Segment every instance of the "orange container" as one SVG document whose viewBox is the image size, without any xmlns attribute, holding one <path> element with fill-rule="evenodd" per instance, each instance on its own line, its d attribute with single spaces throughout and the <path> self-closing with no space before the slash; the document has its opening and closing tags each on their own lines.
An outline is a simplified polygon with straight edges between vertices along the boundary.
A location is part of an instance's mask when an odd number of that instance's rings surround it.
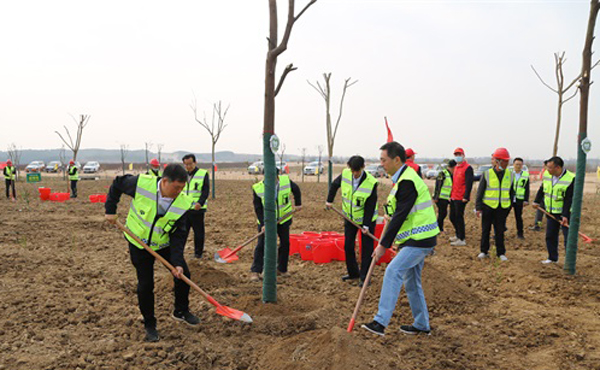
<svg viewBox="0 0 600 370">
<path fill-rule="evenodd" d="M 322 240 L 312 242 L 312 247 L 313 261 L 317 264 L 330 263 L 337 254 L 337 247 L 335 246 L 335 242 L 331 240 L 324 239 Z"/>
<path fill-rule="evenodd" d="M 300 254 L 301 259 L 306 261 L 311 260 L 313 259 L 312 244 L 314 240 L 307 238 L 305 239 L 299 239 L 298 242 L 298 250 Z"/>
<path fill-rule="evenodd" d="M 97 201 L 101 203 L 105 203 L 107 198 L 107 194 L 97 194 Z"/>
<path fill-rule="evenodd" d="M 50 199 L 51 188 L 47 188 L 42 187 L 38 188 L 38 190 L 40 195 L 40 199 L 44 201 L 46 201 Z"/>
<path fill-rule="evenodd" d="M 334 244 L 336 249 L 336 253 L 334 259 L 338 261 L 345 261 L 346 256 L 345 255 L 345 250 L 344 245 L 345 241 L 343 235 L 340 239 L 340 237 L 334 239 Z"/>
<path fill-rule="evenodd" d="M 98 202 L 98 195 L 96 194 L 91 194 L 89 197 L 89 199 L 91 203 L 95 203 Z"/>
</svg>

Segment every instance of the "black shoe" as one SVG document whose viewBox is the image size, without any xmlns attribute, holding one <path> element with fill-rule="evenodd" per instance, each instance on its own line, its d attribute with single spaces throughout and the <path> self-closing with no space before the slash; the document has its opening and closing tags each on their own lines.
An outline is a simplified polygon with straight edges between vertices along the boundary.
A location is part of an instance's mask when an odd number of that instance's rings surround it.
<svg viewBox="0 0 600 370">
<path fill-rule="evenodd" d="M 146 334 L 144 340 L 146 342 L 158 342 L 160 338 L 157 330 L 155 326 L 145 326 L 145 330 Z"/>
<path fill-rule="evenodd" d="M 204 254 L 194 254 L 194 257 L 197 259 L 202 259 L 203 255 Z"/>
<path fill-rule="evenodd" d="M 363 328 L 374 334 L 381 336 L 382 336 L 386 335 L 384 333 L 385 327 L 376 321 L 375 320 L 370 323 L 361 325 L 361 328 Z"/>
<path fill-rule="evenodd" d="M 342 277 L 342 281 L 353 280 L 359 279 L 358 275 L 357 277 L 352 277 L 349 275 L 345 275 L 343 276 Z"/>
<path fill-rule="evenodd" d="M 198 325 L 200 323 L 200 319 L 196 316 L 192 314 L 188 311 L 180 312 L 174 311 L 172 314 L 172 318 L 173 318 L 178 321 L 182 321 L 192 326 Z"/>
<path fill-rule="evenodd" d="M 418 329 L 411 325 L 403 325 L 400 327 L 400 331 L 406 334 L 413 335 L 421 334 L 430 335 L 430 330 L 422 330 Z"/>
<path fill-rule="evenodd" d="M 521 240 L 524 240 L 525 239 L 524 235 L 518 235 L 517 238 Z"/>
<path fill-rule="evenodd" d="M 364 285 L 364 280 L 361 278 L 359 281 L 358 287 L 359 286 L 361 289 Z M 369 284 L 366 286 L 370 286 L 371 285 L 370 281 Z"/>
</svg>

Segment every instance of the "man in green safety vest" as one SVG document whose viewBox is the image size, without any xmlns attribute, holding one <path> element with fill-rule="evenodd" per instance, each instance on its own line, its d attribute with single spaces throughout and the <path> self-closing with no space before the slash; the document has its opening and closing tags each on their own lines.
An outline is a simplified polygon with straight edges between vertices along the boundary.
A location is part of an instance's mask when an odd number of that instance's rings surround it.
<svg viewBox="0 0 600 370">
<path fill-rule="evenodd" d="M 366 230 L 375 235 L 375 227 L 378 216 L 377 197 L 377 189 L 378 181 L 370 174 L 364 170 L 365 162 L 363 157 L 356 155 L 350 158 L 347 163 L 348 168 L 344 169 L 340 175 L 331 183 L 326 203 L 326 208 L 331 208 L 333 204 L 337 190 L 341 187 L 342 199 L 342 212 L 350 219 L 362 226 L 361 245 L 361 266 L 359 271 L 355 253 L 355 240 L 358 229 L 351 223 L 347 221 L 344 222 L 344 232 L 345 240 L 344 244 L 347 275 L 342 276 L 343 281 L 359 279 L 359 286 L 362 287 L 372 260 L 373 246 L 373 240 L 366 235 Z"/>
<path fill-rule="evenodd" d="M 133 197 L 129 210 L 125 226 L 149 246 L 173 265 L 175 303 L 172 318 L 190 325 L 198 325 L 199 319 L 189 311 L 189 286 L 180 278 L 184 275 L 190 278 L 190 272 L 184 258 L 184 251 L 186 236 L 185 215 L 195 202 L 182 192 L 188 177 L 184 168 L 178 164 L 169 164 L 164 171 L 163 177 L 159 178 L 145 174 L 136 176 L 131 175 L 117 176 L 110 188 L 105 206 L 105 217 L 109 223 L 115 223 L 117 218 L 117 206 L 123 193 Z M 154 342 L 159 340 L 154 311 L 154 257 L 126 233 L 131 261 L 136 269 L 138 281 L 137 292 L 139 306 L 143 317 L 146 334 L 145 341 Z"/>
<path fill-rule="evenodd" d="M 533 204 L 533 208 L 537 209 L 543 200 L 547 212 L 553 215 L 555 219 L 547 217 L 546 230 L 546 243 L 548 254 L 548 258 L 542 261 L 542 264 L 548 264 L 557 263 L 559 258 L 558 246 L 560 229 L 562 228 L 564 239 L 564 244 L 566 249 L 568 234 L 568 226 L 573 198 L 575 174 L 565 168 L 563 159 L 556 156 L 549 159 L 547 163 L 547 173 L 544 177 Z"/>
<path fill-rule="evenodd" d="M 513 173 L 507 169 L 509 163 L 510 157 L 508 150 L 504 148 L 497 148 L 492 156 L 493 167 L 482 174 L 478 189 L 475 207 L 477 216 L 482 219 L 482 233 L 478 258 L 483 259 L 489 257 L 490 241 L 490 232 L 493 224 L 496 250 L 496 254 L 501 261 L 507 261 L 504 235 L 506 228 L 506 219 L 510 211 L 512 200 L 514 196 L 513 179 Z"/>
<path fill-rule="evenodd" d="M 195 202 L 194 208 L 187 213 L 186 218 L 186 227 L 188 234 L 186 234 L 186 240 L 192 228 L 194 231 L 194 257 L 200 260 L 203 256 L 205 239 L 205 214 L 207 210 L 207 202 L 210 192 L 210 180 L 208 171 L 197 168 L 196 158 L 194 154 L 187 154 L 182 159 L 184 166 L 188 172 L 188 180 L 184 189 L 184 193 L 193 199 Z"/>
<path fill-rule="evenodd" d="M 448 207 L 450 203 L 450 197 L 452 189 L 452 174 L 457 163 L 453 159 L 448 162 L 447 167 L 440 171 L 436 179 L 433 201 L 436 205 L 438 210 L 438 216 L 437 221 L 440 232 L 444 233 L 444 221 L 447 215 Z M 452 224 L 454 219 L 452 213 L 450 217 Z"/>
<path fill-rule="evenodd" d="M 150 162 L 150 167 L 148 171 L 147 172 L 148 175 L 151 175 L 157 177 L 162 177 L 162 172 L 160 169 L 160 163 L 157 158 L 153 158 Z"/>
<path fill-rule="evenodd" d="M 10 159 L 6 161 L 6 165 L 3 170 L 4 180 L 5 178 L 6 195 L 6 199 L 10 199 L 10 190 L 12 187 L 12 200 L 15 201 L 16 199 L 16 190 L 15 186 L 16 170 L 12 163 Z"/>
<path fill-rule="evenodd" d="M 374 252 L 373 258 L 380 259 L 392 245 L 400 248 L 397 255 L 386 268 L 380 297 L 378 311 L 372 322 L 361 326 L 373 334 L 382 336 L 392 317 L 402 286 L 404 285 L 414 320 L 413 324 L 400 326 L 400 331 L 406 334 L 429 334 L 430 330 L 428 310 L 421 284 L 421 276 L 425 257 L 431 253 L 436 244 L 439 231 L 435 212 L 429 189 L 417 172 L 405 164 L 406 154 L 403 146 L 394 141 L 384 144 L 381 148 L 381 163 L 391 177 L 394 185 L 388 197 L 388 208 L 394 211 L 386 231 Z"/>
<path fill-rule="evenodd" d="M 279 175 L 281 169 L 277 168 L 276 197 L 276 219 L 279 220 L 277 227 L 277 233 L 279 237 L 279 241 L 277 271 L 277 275 L 286 275 L 288 271 L 289 250 L 290 240 L 289 242 L 290 227 L 292 223 L 292 211 L 298 212 L 302 209 L 301 193 L 300 189 L 296 183 L 290 180 L 289 175 Z M 252 186 L 253 192 L 253 203 L 257 220 L 259 233 L 264 229 L 264 179 Z M 251 272 L 250 281 L 255 282 L 260 281 L 264 265 L 264 233 L 258 239 L 254 252 L 254 256 L 251 268 Z M 291 198 L 293 194 L 294 201 L 294 207 L 292 207 Z"/>
<path fill-rule="evenodd" d="M 512 201 L 517 229 L 517 239 L 524 239 L 524 228 L 522 214 L 524 207 L 528 206 L 530 193 L 530 177 L 529 172 L 523 170 L 523 158 L 518 157 L 513 160 L 513 184 L 514 196 Z"/>
<path fill-rule="evenodd" d="M 70 182 L 71 194 L 71 198 L 77 198 L 77 186 L 79 179 L 78 169 L 74 161 L 75 160 L 70 160 L 68 170 L 68 174 Z"/>
</svg>

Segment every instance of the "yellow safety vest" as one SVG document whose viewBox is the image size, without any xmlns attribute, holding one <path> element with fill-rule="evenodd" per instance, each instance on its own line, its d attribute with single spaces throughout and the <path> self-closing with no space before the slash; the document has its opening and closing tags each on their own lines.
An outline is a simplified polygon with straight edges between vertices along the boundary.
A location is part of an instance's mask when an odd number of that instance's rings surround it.
<svg viewBox="0 0 600 370">
<path fill-rule="evenodd" d="M 201 195 L 204 179 L 208 171 L 202 169 L 198 169 L 194 175 L 194 176 L 189 178 L 183 190 L 184 193 L 190 197 L 196 202 L 199 202 Z M 208 198 L 201 209 L 207 210 Z"/>
<path fill-rule="evenodd" d="M 446 169 L 445 169 L 441 172 L 443 172 L 445 176 L 444 181 L 442 184 L 441 190 L 440 192 L 439 199 L 448 200 L 450 199 L 450 197 L 452 189 L 452 178 L 450 172 Z"/>
<path fill-rule="evenodd" d="M 69 167 L 68 172 L 69 176 L 69 180 L 74 181 L 78 181 L 79 179 L 79 173 L 78 175 L 77 167 L 74 165 Z"/>
<path fill-rule="evenodd" d="M 510 208 L 511 204 L 510 191 L 513 184 L 513 175 L 511 171 L 505 170 L 503 177 L 502 182 L 499 181 L 498 177 L 493 168 L 491 168 L 483 174 L 487 184 L 483 197 L 483 203 L 491 208 L 496 209 L 500 206 L 501 208 L 506 209 Z"/>
<path fill-rule="evenodd" d="M 564 198 L 568 187 L 571 185 L 575 178 L 575 174 L 570 171 L 566 170 L 564 174 L 558 180 L 553 186 L 552 181 L 552 176 L 546 172 L 548 175 L 545 174 L 543 178 L 543 188 L 545 196 L 544 200 L 545 202 L 545 207 L 547 211 L 553 214 L 563 214 Z"/>
<path fill-rule="evenodd" d="M 516 175 L 516 173 L 513 173 L 513 179 L 514 177 L 513 186 L 516 195 L 516 199 L 521 200 L 525 200 L 526 186 L 530 176 L 528 171 L 522 171 L 521 176 L 517 182 Z"/>
<path fill-rule="evenodd" d="M 352 171 L 346 167 L 342 173 L 341 194 L 342 192 L 342 209 L 345 215 L 357 223 L 362 225 L 364 220 L 365 203 L 372 193 L 377 182 L 377 180 L 370 174 L 365 171 L 366 177 L 365 179 L 354 192 L 352 183 L 353 179 Z M 374 213 L 371 218 L 371 221 L 375 221 L 378 216 L 378 208 L 376 203 Z"/>
<path fill-rule="evenodd" d="M 293 206 L 292 208 L 291 197 L 292 193 L 291 188 L 291 183 L 288 175 L 280 175 L 279 178 L 278 188 L 276 200 L 276 204 L 277 208 L 276 217 L 278 219 L 292 212 Z M 265 190 L 264 181 L 260 181 L 252 186 L 254 193 L 261 199 L 264 210 L 265 198 L 264 194 Z M 293 215 L 291 213 L 289 216 L 279 221 L 280 225 L 292 219 Z M 256 221 L 260 224 L 259 220 Z"/>
<path fill-rule="evenodd" d="M 5 180 L 15 180 L 15 167 L 13 166 L 8 166 L 8 165 L 5 167 L 6 171 L 6 175 L 4 175 Z"/>
</svg>

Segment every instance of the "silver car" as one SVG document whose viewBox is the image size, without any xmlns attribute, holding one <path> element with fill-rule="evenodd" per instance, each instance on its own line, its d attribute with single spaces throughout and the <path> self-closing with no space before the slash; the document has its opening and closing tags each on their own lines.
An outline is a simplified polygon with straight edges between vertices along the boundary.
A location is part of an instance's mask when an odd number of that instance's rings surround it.
<svg viewBox="0 0 600 370">
<path fill-rule="evenodd" d="M 26 172 L 41 172 L 44 170 L 45 166 L 44 162 L 42 161 L 32 161 L 25 169 Z"/>
<path fill-rule="evenodd" d="M 371 164 L 366 166 L 365 171 L 373 176 L 377 178 L 382 177 L 387 177 L 387 173 L 382 165 L 372 164 Z"/>
<path fill-rule="evenodd" d="M 98 162 L 94 161 L 89 161 L 84 165 L 83 170 L 84 173 L 94 173 L 98 172 L 100 168 L 100 164 Z"/>
<path fill-rule="evenodd" d="M 259 161 L 252 163 L 248 168 L 248 174 L 264 174 L 264 165 L 263 161 Z"/>
<path fill-rule="evenodd" d="M 308 175 L 306 176 L 312 175 L 323 174 L 324 170 L 324 168 L 323 164 L 317 161 L 313 162 L 311 162 L 307 165 L 304 167 L 303 172 L 304 170 L 304 175 Z"/>
</svg>

